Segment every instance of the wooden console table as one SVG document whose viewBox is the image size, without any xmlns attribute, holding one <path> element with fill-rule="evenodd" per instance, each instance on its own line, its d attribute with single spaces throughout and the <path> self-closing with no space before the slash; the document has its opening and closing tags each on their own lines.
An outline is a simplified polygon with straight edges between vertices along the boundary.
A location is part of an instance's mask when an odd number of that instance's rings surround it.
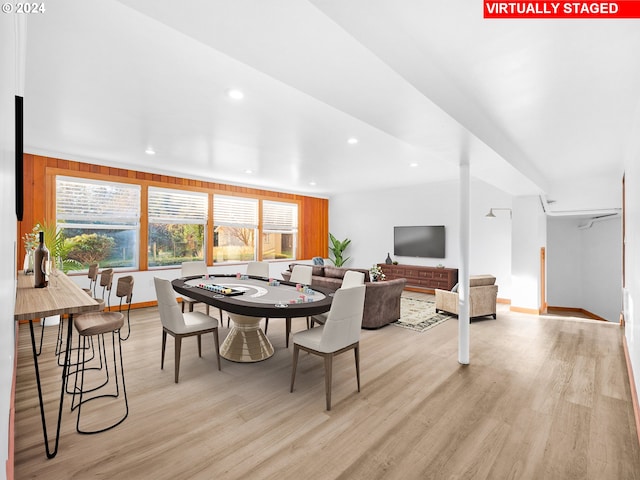
<svg viewBox="0 0 640 480">
<path fill-rule="evenodd" d="M 458 269 L 436 267 L 420 266 L 397 264 L 399 265 L 378 264 L 388 280 L 399 278 L 405 278 L 407 282 L 406 290 L 425 291 L 431 293 L 436 289 L 451 290 L 458 281 Z"/>
</svg>

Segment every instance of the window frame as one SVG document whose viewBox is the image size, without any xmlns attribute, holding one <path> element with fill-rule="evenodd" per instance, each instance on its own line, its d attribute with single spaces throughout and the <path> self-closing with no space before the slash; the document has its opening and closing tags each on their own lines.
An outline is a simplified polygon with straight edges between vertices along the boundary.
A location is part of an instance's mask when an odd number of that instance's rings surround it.
<svg viewBox="0 0 640 480">
<path fill-rule="evenodd" d="M 34 183 L 32 195 L 38 207 L 25 219 L 29 225 L 36 220 L 57 223 L 56 207 L 56 178 L 61 177 L 80 182 L 97 181 L 112 184 L 122 184 L 133 185 L 140 189 L 140 216 L 138 230 L 137 266 L 125 267 L 118 267 L 118 271 L 147 271 L 165 268 L 170 269 L 180 267 L 148 267 L 148 220 L 147 215 L 148 189 L 152 187 L 183 190 L 189 192 L 200 192 L 208 195 L 208 222 L 205 234 L 207 238 L 205 256 L 208 266 L 226 266 L 246 263 L 246 260 L 237 260 L 220 263 L 213 260 L 213 195 L 223 195 L 257 200 L 261 210 L 263 200 L 297 204 L 298 208 L 298 224 L 302 225 L 304 214 L 311 215 L 310 222 L 315 225 L 314 219 L 318 214 L 323 220 L 314 231 L 328 231 L 327 217 L 328 209 L 327 200 L 319 197 L 310 197 L 291 194 L 175 177 L 170 177 L 138 171 L 94 165 L 45 157 L 37 157 L 28 155 L 28 165 L 43 179 Z M 299 231 L 295 243 L 296 259 L 304 251 L 314 255 L 323 255 L 319 249 L 326 249 L 325 234 L 304 240 L 302 231 Z M 256 232 L 256 259 L 263 259 L 262 246 L 262 222 L 260 209 L 258 230 Z M 290 260 L 269 259 L 268 262 L 286 262 Z M 82 271 L 69 272 L 73 275 L 81 275 Z M 21 226 L 20 231 L 26 230 Z"/>
</svg>

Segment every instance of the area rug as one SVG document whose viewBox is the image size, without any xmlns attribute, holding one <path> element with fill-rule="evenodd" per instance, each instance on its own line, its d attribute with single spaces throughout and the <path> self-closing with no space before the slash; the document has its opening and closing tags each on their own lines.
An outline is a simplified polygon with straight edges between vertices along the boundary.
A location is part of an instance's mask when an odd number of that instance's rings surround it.
<svg viewBox="0 0 640 480">
<path fill-rule="evenodd" d="M 422 300 L 405 297 L 401 297 L 401 318 L 391 324 L 396 326 L 420 332 L 423 332 L 440 324 L 452 317 L 445 313 L 435 313 L 435 302 L 426 300 Z"/>
</svg>

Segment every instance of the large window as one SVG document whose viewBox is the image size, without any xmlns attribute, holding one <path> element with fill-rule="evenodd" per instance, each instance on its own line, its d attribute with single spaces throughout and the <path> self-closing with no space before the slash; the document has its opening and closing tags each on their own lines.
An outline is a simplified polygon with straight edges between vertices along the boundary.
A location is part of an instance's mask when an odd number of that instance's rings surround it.
<svg viewBox="0 0 640 480">
<path fill-rule="evenodd" d="M 252 261 L 256 259 L 256 235 L 258 224 L 258 200 L 256 199 L 219 195 L 214 195 L 214 262 L 241 261 Z"/>
<path fill-rule="evenodd" d="M 297 235 L 298 229 L 298 209 L 297 204 L 268 201 L 263 201 L 262 226 L 262 256 L 263 260 L 276 259 L 296 259 L 296 254 Z"/>
<path fill-rule="evenodd" d="M 208 197 L 206 193 L 199 193 L 168 189 L 149 187 L 148 198 L 148 266 L 153 267 L 180 264 L 184 261 L 204 260 L 205 232 L 208 213 Z"/>
<path fill-rule="evenodd" d="M 140 186 L 136 185 L 62 177 L 58 176 L 56 180 L 56 217 L 57 225 L 63 232 L 65 239 L 66 257 L 79 261 L 86 269 L 92 263 L 98 262 L 101 268 L 138 268 L 140 205 Z"/>
</svg>

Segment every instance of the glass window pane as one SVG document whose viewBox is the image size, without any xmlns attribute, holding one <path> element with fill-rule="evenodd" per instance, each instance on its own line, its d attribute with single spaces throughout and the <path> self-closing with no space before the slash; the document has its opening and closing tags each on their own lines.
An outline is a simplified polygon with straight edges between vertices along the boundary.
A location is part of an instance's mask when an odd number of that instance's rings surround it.
<svg viewBox="0 0 640 480">
<path fill-rule="evenodd" d="M 288 259 L 296 259 L 296 250 L 298 226 L 298 205 L 291 203 L 268 201 L 263 201 L 263 211 L 262 258 L 265 260 Z"/>
<path fill-rule="evenodd" d="M 256 238 L 258 222 L 258 199 L 218 195 L 214 195 L 214 262 L 253 261 L 257 259 L 256 248 Z"/>
<path fill-rule="evenodd" d="M 138 268 L 140 203 L 140 185 L 100 181 L 56 176 L 56 225 L 63 233 L 65 240 L 65 256 L 80 263 L 83 269 L 87 269 L 89 264 L 97 262 L 101 268 Z"/>
<path fill-rule="evenodd" d="M 148 263 L 150 267 L 154 267 L 172 265 L 178 265 L 185 261 L 204 260 L 204 245 L 205 229 L 203 224 L 164 224 L 154 223 L 149 225 L 148 248 Z"/>
<path fill-rule="evenodd" d="M 290 233 L 283 233 L 275 232 L 273 233 L 263 233 L 263 241 L 262 245 L 263 251 L 263 259 L 266 260 L 289 259 L 295 259 L 295 251 L 294 247 L 295 243 L 295 235 Z"/>
<path fill-rule="evenodd" d="M 256 245 L 255 241 L 256 233 L 256 229 L 239 227 L 219 226 L 214 226 L 214 262 L 220 263 L 234 261 L 252 261 L 256 260 Z"/>
<path fill-rule="evenodd" d="M 98 263 L 101 268 L 135 268 L 138 264 L 138 231 L 134 229 L 101 228 L 95 229 L 90 227 L 78 228 L 63 228 L 62 229 L 65 239 L 65 246 L 67 250 L 67 258 L 75 260 L 82 265 L 81 270 L 87 269 L 91 263 Z"/>
<path fill-rule="evenodd" d="M 153 267 L 178 265 L 185 261 L 205 260 L 205 228 L 208 212 L 208 195 L 204 193 L 149 187 L 148 214 L 149 222 L 147 251 L 148 255 L 148 266 Z"/>
</svg>

